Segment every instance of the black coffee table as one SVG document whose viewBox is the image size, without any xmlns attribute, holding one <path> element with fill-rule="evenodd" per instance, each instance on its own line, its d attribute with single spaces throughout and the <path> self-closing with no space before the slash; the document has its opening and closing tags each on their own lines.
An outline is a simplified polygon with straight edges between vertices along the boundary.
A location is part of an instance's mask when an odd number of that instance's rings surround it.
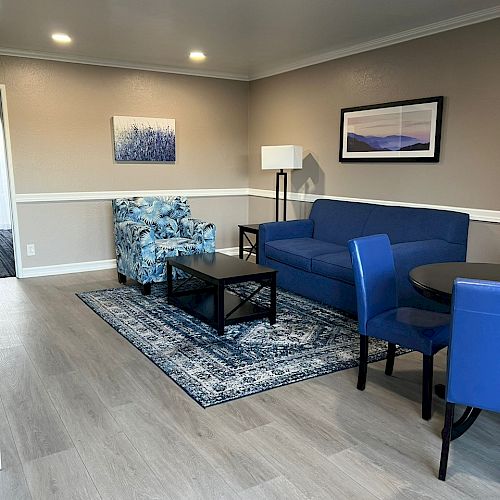
<svg viewBox="0 0 500 500">
<path fill-rule="evenodd" d="M 168 303 L 179 307 L 214 327 L 219 335 L 223 335 L 225 325 L 251 320 L 268 317 L 271 324 L 276 323 L 276 270 L 216 252 L 171 258 L 167 259 L 167 273 Z M 256 289 L 244 297 L 226 290 L 228 285 L 255 281 Z M 265 287 L 270 287 L 270 302 L 269 307 L 261 306 L 249 301 Z M 187 278 L 174 283 L 172 275 L 173 266 L 188 274 Z M 202 285 L 193 287 L 191 282 L 195 277 L 202 281 Z"/>
</svg>

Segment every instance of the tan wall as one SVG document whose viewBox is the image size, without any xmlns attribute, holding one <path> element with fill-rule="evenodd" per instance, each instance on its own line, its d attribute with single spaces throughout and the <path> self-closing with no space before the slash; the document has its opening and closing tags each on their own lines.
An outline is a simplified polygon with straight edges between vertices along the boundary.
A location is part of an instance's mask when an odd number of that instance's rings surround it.
<svg viewBox="0 0 500 500">
<path fill-rule="evenodd" d="M 274 189 L 274 174 L 260 171 L 260 146 L 267 144 L 298 144 L 304 146 L 305 157 L 304 170 L 291 173 L 291 190 L 321 194 L 499 210 L 500 158 L 499 122 L 500 116 L 500 67 L 498 50 L 500 46 L 500 19 L 356 55 L 252 82 L 250 86 L 249 155 L 249 176 L 251 188 Z M 445 95 L 441 161 L 436 164 L 342 164 L 338 162 L 340 108 L 431 96 Z"/>
<path fill-rule="evenodd" d="M 68 202 L 25 204 L 18 204 L 19 224 L 21 228 L 21 247 L 23 251 L 23 264 L 24 268 L 105 260 L 115 258 L 111 206 L 110 201 L 88 201 L 84 202 Z M 246 222 L 248 215 L 248 201 L 246 197 L 192 198 L 190 202 L 193 215 L 215 223 L 217 227 L 217 248 L 236 247 L 238 235 L 237 225 Z M 36 243 L 36 255 L 28 257 L 24 254 L 27 243 Z"/>
<path fill-rule="evenodd" d="M 6 85 L 16 193 L 170 190 L 247 187 L 248 103 L 248 84 L 244 82 L 24 59 L 0 56 L 0 82 Z M 110 259 L 114 256 L 110 202 L 76 202 L 17 204 L 23 268 Z M 118 164 L 114 161 L 111 118 L 116 115 L 176 118 L 177 158 L 175 164 Z M 217 248 L 237 246 L 237 224 L 246 222 L 248 201 L 246 197 L 190 199 L 193 215 L 218 223 Z M 35 243 L 37 255 L 30 257 L 26 255 L 26 243 Z"/>
<path fill-rule="evenodd" d="M 16 187 L 17 193 L 162 189 L 224 187 L 241 187 L 247 184 L 247 83 L 233 81 L 112 68 L 5 57 L 0 57 L 0 82 L 6 85 Z M 111 118 L 116 115 L 176 118 L 177 161 L 174 165 L 164 164 L 116 164 L 113 153 Z"/>
</svg>

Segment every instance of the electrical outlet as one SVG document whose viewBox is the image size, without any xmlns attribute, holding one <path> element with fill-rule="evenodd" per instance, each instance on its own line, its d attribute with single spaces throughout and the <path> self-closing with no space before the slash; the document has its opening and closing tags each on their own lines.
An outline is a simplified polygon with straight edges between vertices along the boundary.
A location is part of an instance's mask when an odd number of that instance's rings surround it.
<svg viewBox="0 0 500 500">
<path fill-rule="evenodd" d="M 36 254 L 35 248 L 35 244 L 33 243 L 29 244 L 28 243 L 26 249 L 27 251 L 27 256 L 35 256 Z"/>
</svg>

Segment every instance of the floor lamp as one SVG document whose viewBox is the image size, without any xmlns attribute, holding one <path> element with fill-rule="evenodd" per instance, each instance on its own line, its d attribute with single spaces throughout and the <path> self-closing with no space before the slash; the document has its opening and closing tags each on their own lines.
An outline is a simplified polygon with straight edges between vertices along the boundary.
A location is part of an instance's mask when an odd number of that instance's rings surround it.
<svg viewBox="0 0 500 500">
<path fill-rule="evenodd" d="M 275 212 L 275 220 L 279 222 L 279 202 L 280 180 L 283 176 L 283 220 L 286 221 L 287 195 L 287 173 L 283 170 L 293 170 L 302 168 L 303 147 L 294 145 L 280 145 L 278 146 L 262 146 L 261 151 L 261 160 L 262 170 L 279 170 L 276 174 L 276 189 Z"/>
</svg>

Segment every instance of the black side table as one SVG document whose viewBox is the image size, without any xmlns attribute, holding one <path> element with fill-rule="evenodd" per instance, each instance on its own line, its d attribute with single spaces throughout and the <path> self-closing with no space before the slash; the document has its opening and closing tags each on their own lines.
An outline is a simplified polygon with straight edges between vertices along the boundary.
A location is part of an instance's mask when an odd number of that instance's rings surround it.
<svg viewBox="0 0 500 500">
<path fill-rule="evenodd" d="M 259 224 L 242 224 L 238 225 L 239 229 L 239 258 L 242 259 L 244 258 L 244 252 L 248 252 L 247 253 L 245 260 L 248 260 L 252 254 L 256 256 L 256 262 L 258 262 L 259 229 Z M 253 242 L 248 235 L 255 235 L 255 239 Z M 245 246 L 245 238 L 246 239 L 246 244 L 250 246 Z"/>
</svg>

